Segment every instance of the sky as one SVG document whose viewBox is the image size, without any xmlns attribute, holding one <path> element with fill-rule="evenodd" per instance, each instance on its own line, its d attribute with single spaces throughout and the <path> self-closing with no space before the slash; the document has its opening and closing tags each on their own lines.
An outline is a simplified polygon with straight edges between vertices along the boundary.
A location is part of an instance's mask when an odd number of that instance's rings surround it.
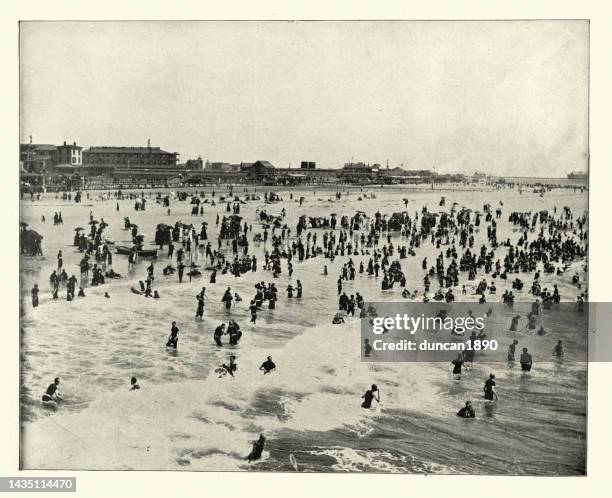
<svg viewBox="0 0 612 498">
<path fill-rule="evenodd" d="M 421 22 L 409 21 L 315 22 L 22 22 L 20 28 L 20 141 L 58 144 L 75 141 L 80 145 L 146 146 L 147 140 L 167 151 L 180 153 L 180 162 L 200 156 L 205 160 L 231 162 L 268 160 L 278 167 L 299 167 L 300 161 L 315 161 L 318 167 L 338 167 L 352 160 L 415 169 L 432 169 L 439 173 L 484 171 L 498 176 L 559 176 L 588 169 L 588 87 L 589 27 L 586 21 Z"/>
</svg>

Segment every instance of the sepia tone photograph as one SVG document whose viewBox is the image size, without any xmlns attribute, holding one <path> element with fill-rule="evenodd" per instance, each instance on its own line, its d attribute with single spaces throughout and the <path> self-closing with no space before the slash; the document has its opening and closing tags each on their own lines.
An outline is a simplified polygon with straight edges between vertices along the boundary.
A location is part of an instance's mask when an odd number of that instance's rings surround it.
<svg viewBox="0 0 612 498">
<path fill-rule="evenodd" d="M 589 20 L 391 21 L 22 21 L 19 26 L 20 469 L 29 470 L 133 470 L 563 476 L 587 474 L 587 331 L 589 215 Z M 380 314 L 413 303 L 426 313 L 479 318 L 481 329 L 418 331 L 449 347 L 430 361 L 387 361 L 362 335 L 362 326 L 377 323 L 382 338 L 406 336 L 386 325 Z"/>
</svg>

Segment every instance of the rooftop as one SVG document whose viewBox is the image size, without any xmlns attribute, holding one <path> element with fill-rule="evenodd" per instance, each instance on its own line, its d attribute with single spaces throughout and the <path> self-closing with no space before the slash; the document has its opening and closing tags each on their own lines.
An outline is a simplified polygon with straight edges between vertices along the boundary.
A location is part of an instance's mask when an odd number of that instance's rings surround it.
<svg viewBox="0 0 612 498">
<path fill-rule="evenodd" d="M 162 150 L 160 147 L 126 147 L 104 146 L 93 146 L 86 150 L 86 152 L 93 153 L 105 153 L 128 154 L 132 154 L 136 153 L 140 154 L 144 153 L 159 154 L 175 154 L 175 153 Z"/>
<path fill-rule="evenodd" d="M 36 151 L 42 152 L 43 151 L 47 151 L 51 152 L 53 151 L 57 151 L 57 146 L 50 144 L 21 144 L 21 148 L 26 150 L 29 149 Z"/>
</svg>

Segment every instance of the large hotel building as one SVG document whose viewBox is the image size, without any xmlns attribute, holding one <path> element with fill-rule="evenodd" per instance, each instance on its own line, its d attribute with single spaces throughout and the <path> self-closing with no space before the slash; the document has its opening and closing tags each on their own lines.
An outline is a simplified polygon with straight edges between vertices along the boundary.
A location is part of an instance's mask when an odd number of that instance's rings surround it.
<svg viewBox="0 0 612 498">
<path fill-rule="evenodd" d="M 177 165 L 178 153 L 165 151 L 158 147 L 151 147 L 148 140 L 148 147 L 125 147 L 103 146 L 93 146 L 83 152 L 83 164 L 100 166 L 104 165 L 113 166 L 127 166 L 131 165 L 148 166 L 169 166 L 174 167 Z"/>
</svg>

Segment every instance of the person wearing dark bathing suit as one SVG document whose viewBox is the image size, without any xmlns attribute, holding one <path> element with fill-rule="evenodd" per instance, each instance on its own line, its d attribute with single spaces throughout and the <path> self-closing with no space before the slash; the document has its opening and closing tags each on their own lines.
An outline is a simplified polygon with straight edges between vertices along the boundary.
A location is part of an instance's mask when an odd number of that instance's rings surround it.
<svg viewBox="0 0 612 498">
<path fill-rule="evenodd" d="M 63 400 L 57 389 L 60 383 L 60 378 L 56 377 L 53 383 L 49 385 L 45 393 L 42 397 L 42 402 L 49 402 L 53 401 L 57 402 Z"/>
<path fill-rule="evenodd" d="M 364 356 L 366 357 L 370 357 L 373 349 L 371 345 L 370 344 L 369 339 L 364 339 Z"/>
<path fill-rule="evenodd" d="M 276 365 L 275 364 L 272 360 L 271 356 L 268 356 L 266 361 L 260 366 L 259 370 L 263 370 L 264 371 L 264 375 L 276 369 Z"/>
<path fill-rule="evenodd" d="M 203 295 L 199 294 L 196 296 L 197 302 L 197 308 L 195 318 L 200 318 L 200 320 L 203 316 L 204 310 L 204 299 Z"/>
<path fill-rule="evenodd" d="M 517 345 L 519 341 L 515 339 L 514 339 L 512 344 L 510 345 L 508 349 L 507 360 L 510 361 L 514 361 L 515 359 L 515 355 L 516 345 Z"/>
<path fill-rule="evenodd" d="M 242 335 L 242 333 L 239 326 L 234 320 L 230 320 L 228 325 L 227 332 L 229 336 L 229 345 L 237 345 Z"/>
<path fill-rule="evenodd" d="M 490 376 L 485 383 L 483 390 L 484 392 L 484 396 L 486 400 L 496 400 L 498 399 L 497 395 L 495 391 L 495 374 L 490 374 Z"/>
<path fill-rule="evenodd" d="M 462 371 L 462 367 L 468 368 L 461 354 L 458 354 L 457 358 L 451 362 L 454 365 L 452 374 L 460 378 Z"/>
<path fill-rule="evenodd" d="M 235 359 L 236 359 L 235 355 L 230 355 L 229 360 L 230 358 L 229 365 L 223 364 L 222 363 L 222 368 L 224 368 L 233 378 L 234 374 L 234 373 L 237 369 L 237 364 L 235 363 Z"/>
<path fill-rule="evenodd" d="M 253 441 L 253 445 L 251 453 L 247 457 L 248 462 L 260 459 L 265 445 L 265 438 L 262 433 L 257 441 Z"/>
<path fill-rule="evenodd" d="M 380 392 L 378 389 L 376 384 L 372 384 L 371 389 L 367 391 L 362 397 L 365 400 L 361 403 L 362 408 L 371 408 L 372 401 L 375 400 L 380 403 Z"/>
<path fill-rule="evenodd" d="M 553 351 L 553 356 L 559 358 L 563 357 L 564 354 L 563 349 L 563 345 L 562 340 L 559 340 Z"/>
<path fill-rule="evenodd" d="M 176 321 L 172 322 L 171 333 L 169 337 L 166 345 L 167 347 L 171 347 L 175 349 L 177 349 L 178 341 L 178 335 L 179 329 L 176 325 Z"/>
<path fill-rule="evenodd" d="M 215 329 L 214 334 L 214 340 L 217 346 L 222 346 L 221 337 L 224 335 L 225 331 L 225 324 L 221 324 Z"/>
<path fill-rule="evenodd" d="M 528 372 L 531 370 L 532 366 L 532 358 L 531 354 L 528 353 L 528 349 L 523 347 L 523 351 L 520 358 L 521 367 L 522 371 L 524 371 Z"/>
<path fill-rule="evenodd" d="M 466 401 L 465 406 L 462 408 L 457 412 L 457 416 L 461 417 L 462 418 L 475 418 L 475 413 L 474 409 L 473 409 L 470 401 Z"/>
<path fill-rule="evenodd" d="M 32 299 L 32 305 L 33 307 L 37 307 L 39 303 L 39 299 L 38 295 L 39 293 L 38 284 L 35 284 L 31 291 Z"/>
</svg>

